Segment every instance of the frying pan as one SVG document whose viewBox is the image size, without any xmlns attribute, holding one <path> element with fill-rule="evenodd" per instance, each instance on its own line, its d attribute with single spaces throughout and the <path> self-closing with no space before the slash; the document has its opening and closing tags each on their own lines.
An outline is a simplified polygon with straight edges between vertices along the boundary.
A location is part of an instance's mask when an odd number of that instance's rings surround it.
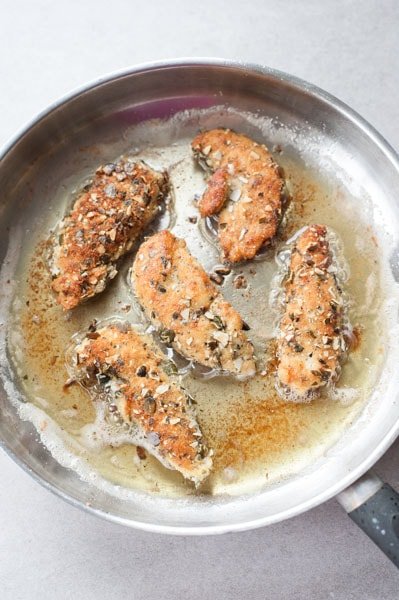
<svg viewBox="0 0 399 600">
<path fill-rule="evenodd" d="M 0 167 L 0 254 L 3 265 L 3 281 L 12 284 L 14 255 L 25 241 L 15 237 L 16 226 L 25 220 L 23 231 L 30 233 L 25 217 L 33 210 L 39 215 L 47 210 L 45 189 L 51 190 L 52 181 L 63 176 L 62 164 L 52 168 L 51 174 L 43 167 L 56 148 L 74 149 L 83 131 L 87 137 L 87 149 L 103 130 L 109 136 L 110 127 L 120 127 L 121 114 L 131 123 L 172 116 L 179 110 L 224 105 L 271 116 L 294 131 L 305 130 L 318 142 L 309 153 L 309 161 L 334 164 L 337 181 L 350 181 L 354 189 L 366 189 L 372 201 L 373 218 L 389 243 L 385 245 L 385 261 L 395 280 L 399 281 L 399 163 L 396 153 L 379 134 L 357 114 L 329 94 L 299 79 L 268 68 L 217 59 L 189 59 L 146 64 L 103 78 L 76 91 L 50 107 L 13 138 L 2 151 Z M 200 496 L 178 500 L 138 494 L 122 498 L 79 478 L 73 470 L 61 465 L 43 444 L 31 422 L 20 418 L 16 399 L 19 394 L 18 383 L 4 354 L 0 392 L 0 442 L 3 449 L 23 468 L 42 484 L 71 503 L 92 513 L 118 523 L 155 532 L 190 535 L 216 534 L 260 527 L 297 515 L 336 495 L 353 520 L 357 522 L 398 566 L 399 562 L 399 495 L 368 471 L 393 442 L 399 433 L 399 371 L 397 367 L 398 346 L 394 339 L 388 339 L 381 378 L 361 416 L 314 466 L 258 493 L 229 497 L 209 498 Z M 9 296 L 4 285 L 1 290 L 1 348 L 5 351 Z M 85 161 L 85 146 L 79 146 L 79 156 Z M 293 135 L 291 142 L 294 150 L 300 139 Z M 397 328 L 397 322 L 392 322 L 392 332 Z"/>
</svg>

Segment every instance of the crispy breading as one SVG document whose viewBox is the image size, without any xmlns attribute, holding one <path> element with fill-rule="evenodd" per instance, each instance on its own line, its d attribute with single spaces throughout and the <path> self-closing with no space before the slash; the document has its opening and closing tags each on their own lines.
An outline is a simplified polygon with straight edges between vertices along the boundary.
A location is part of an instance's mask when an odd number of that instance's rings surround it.
<svg viewBox="0 0 399 600">
<path fill-rule="evenodd" d="M 128 160 L 99 167 L 92 182 L 86 186 L 75 202 L 70 213 L 62 221 L 57 233 L 59 238 L 54 245 L 51 269 L 54 276 L 52 287 L 57 295 L 57 301 L 66 309 L 70 309 L 104 290 L 107 284 L 117 273 L 117 260 L 130 250 L 134 242 L 159 211 L 167 189 L 166 175 L 155 171 L 143 163 Z"/>
<path fill-rule="evenodd" d="M 215 129 L 198 134 L 192 143 L 193 152 L 200 164 L 215 174 L 208 181 L 208 187 L 199 203 L 199 208 L 202 216 L 219 213 L 218 226 L 218 236 L 224 259 L 234 263 L 253 258 L 262 246 L 270 242 L 276 234 L 282 216 L 284 183 L 278 166 L 265 146 L 257 143 L 245 136 L 225 129 Z"/>
<path fill-rule="evenodd" d="M 129 325 L 116 323 L 100 327 L 95 331 L 90 331 L 74 350 L 75 361 L 72 372 L 97 400 L 106 403 L 110 421 L 131 433 L 132 442 L 144 447 L 169 469 L 177 470 L 186 478 L 198 484 L 209 475 L 212 464 L 211 456 L 212 452 L 207 449 L 188 397 L 176 380 L 172 380 L 166 373 L 167 361 L 147 336 L 138 334 Z"/>
<path fill-rule="evenodd" d="M 315 396 L 322 387 L 336 381 L 340 373 L 340 363 L 346 350 L 346 344 L 344 334 L 344 310 L 342 292 L 335 277 L 336 267 L 328 239 L 327 227 L 321 225 L 311 225 L 304 230 L 295 241 L 291 254 L 288 276 L 284 285 L 284 294 L 285 310 L 280 323 L 280 331 L 278 341 L 278 365 L 277 374 L 280 390 L 289 397 L 298 399 Z"/>
<path fill-rule="evenodd" d="M 200 264 L 188 251 L 185 242 L 168 231 L 162 231 L 151 237 L 142 244 L 137 253 L 132 270 L 132 281 L 135 292 L 147 316 L 160 332 L 161 338 L 183 355 L 188 358 L 207 367 L 230 373 L 241 378 L 253 376 L 255 372 L 255 365 L 253 348 L 244 331 L 247 327 L 237 312 L 222 296 Z"/>
<path fill-rule="evenodd" d="M 229 176 L 226 169 L 217 169 L 208 180 L 206 189 L 198 203 L 198 208 L 202 217 L 210 216 L 218 213 L 223 207 L 228 198 L 229 190 L 228 180 Z"/>
</svg>

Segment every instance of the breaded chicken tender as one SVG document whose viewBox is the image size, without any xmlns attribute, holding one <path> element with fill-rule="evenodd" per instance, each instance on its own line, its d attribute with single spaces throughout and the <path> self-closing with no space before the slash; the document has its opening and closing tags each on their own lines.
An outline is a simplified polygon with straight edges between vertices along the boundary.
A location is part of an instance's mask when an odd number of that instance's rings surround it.
<svg viewBox="0 0 399 600">
<path fill-rule="evenodd" d="M 311 225 L 304 230 L 296 240 L 292 249 L 288 275 L 284 285 L 285 310 L 281 320 L 277 354 L 278 358 L 277 378 L 279 390 L 287 397 L 293 399 L 305 399 L 317 395 L 321 388 L 337 380 L 340 373 L 340 364 L 346 350 L 342 291 L 337 282 L 335 274 L 337 270 L 328 239 L 327 228 L 323 225 Z"/>
<path fill-rule="evenodd" d="M 57 296 L 57 301 L 66 309 L 71 309 L 104 290 L 108 282 L 117 275 L 117 261 L 130 250 L 134 242 L 158 213 L 168 189 L 166 175 L 155 171 L 142 162 L 120 161 L 115 164 L 109 164 L 99 168 L 90 184 L 86 186 L 75 202 L 70 213 L 61 222 L 53 252 L 51 268 L 54 277 L 52 287 Z"/>
<path fill-rule="evenodd" d="M 129 325 L 117 323 L 104 326 L 88 332 L 86 337 L 77 345 L 72 354 L 74 358 L 70 371 L 98 402 L 105 402 L 109 421 L 131 435 L 131 442 L 144 447 L 166 467 L 177 471 L 197 485 L 207 477 L 212 466 L 211 453 L 207 448 L 195 417 L 189 398 L 181 387 L 166 374 L 167 364 L 164 357 L 147 336 L 136 333 Z"/>
<path fill-rule="evenodd" d="M 151 237 L 142 244 L 137 253 L 132 270 L 132 281 L 134 290 L 148 318 L 160 332 L 161 340 L 189 359 L 210 368 L 219 370 L 243 378 L 255 375 L 254 349 L 245 332 L 248 327 L 237 312 L 222 296 L 199 263 L 189 252 L 184 241 L 177 238 L 169 231 L 161 231 Z"/>
<path fill-rule="evenodd" d="M 199 163 L 213 173 L 208 182 L 208 186 L 199 202 L 198 207 L 202 217 L 219 214 L 218 237 L 224 260 L 234 263 L 254 258 L 262 246 L 270 242 L 275 236 L 282 217 L 284 181 L 280 175 L 279 168 L 264 145 L 258 144 L 244 135 L 235 133 L 227 129 L 215 129 L 198 134 L 192 143 L 193 152 Z"/>
</svg>

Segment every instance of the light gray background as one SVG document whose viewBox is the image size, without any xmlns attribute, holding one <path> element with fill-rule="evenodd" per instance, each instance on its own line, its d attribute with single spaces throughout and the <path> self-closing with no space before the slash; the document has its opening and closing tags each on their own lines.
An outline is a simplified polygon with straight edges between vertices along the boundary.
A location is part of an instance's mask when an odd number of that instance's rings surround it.
<svg viewBox="0 0 399 600">
<path fill-rule="evenodd" d="M 399 149 L 399 3 L 394 0 L 311 0 L 196 1 L 72 0 L 68 2 L 0 0 L 0 144 L 37 113 L 72 88 L 113 70 L 144 61 L 182 56 L 219 56 L 263 63 L 300 76 L 328 90 L 356 109 Z M 399 596 L 399 572 L 353 524 L 334 500 L 290 521 L 256 531 L 209 538 L 172 538 L 125 529 L 84 514 L 42 489 L 4 455 L 0 453 L 0 600 L 39 599 L 187 599 L 369 600 L 396 600 Z M 377 471 L 399 489 L 399 446 L 398 442 L 377 465 Z"/>
</svg>

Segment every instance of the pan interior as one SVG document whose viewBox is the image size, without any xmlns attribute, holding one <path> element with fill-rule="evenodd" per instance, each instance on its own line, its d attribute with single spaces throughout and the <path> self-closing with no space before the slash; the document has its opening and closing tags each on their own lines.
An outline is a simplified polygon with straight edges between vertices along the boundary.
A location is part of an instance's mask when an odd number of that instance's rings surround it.
<svg viewBox="0 0 399 600">
<path fill-rule="evenodd" d="M 210 523 L 223 520 L 219 513 L 223 504 L 262 504 L 262 498 L 269 497 L 269 514 L 278 512 L 273 500 L 288 486 L 299 486 L 330 465 L 332 471 L 351 464 L 350 450 L 377 417 L 383 418 L 382 404 L 397 419 L 397 404 L 382 399 L 392 375 L 391 368 L 397 324 L 397 289 L 392 270 L 397 235 L 387 194 L 359 156 L 348 153 L 343 130 L 329 131 L 322 123 L 313 124 L 301 115 L 295 119 L 280 98 L 268 99 L 255 111 L 253 102 L 223 96 L 219 98 L 207 96 L 152 102 L 131 108 L 112 106 L 112 110 L 67 132 L 55 143 L 45 147 L 8 193 L 3 223 L 12 218 L 7 259 L 3 268 L 3 317 L 9 324 L 3 342 L 7 364 L 2 374 L 14 401 L 6 409 L 23 417 L 12 422 L 21 434 L 19 444 L 50 467 L 44 476 L 80 501 L 82 496 L 97 508 L 132 520 L 151 520 L 140 505 L 143 495 L 166 523 L 170 523 L 171 498 L 180 505 L 185 524 L 198 521 L 191 509 L 200 502 Z M 168 227 L 186 240 L 189 248 L 209 272 L 219 261 L 217 244 L 208 227 L 198 219 L 194 199 L 204 188 L 204 175 L 191 158 L 190 140 L 199 129 L 228 126 L 266 144 L 284 170 L 291 201 L 277 245 L 255 262 L 235 267 L 220 289 L 247 321 L 259 358 L 261 375 L 243 384 L 224 377 L 205 378 L 191 372 L 184 376 L 184 385 L 196 399 L 198 419 L 214 453 L 215 470 L 206 483 L 197 491 L 177 474 L 160 466 L 156 459 L 139 460 L 135 447 L 102 428 L 87 394 L 77 386 L 67 387 L 64 353 L 72 335 L 93 321 L 114 317 L 131 322 L 141 330 L 147 328 L 126 278 L 133 256 L 125 257 L 117 278 L 103 295 L 66 315 L 56 304 L 49 288 L 46 239 L 94 168 L 123 154 L 142 158 L 155 168 L 167 168 L 173 185 L 170 205 L 152 229 Z M 313 221 L 328 224 L 340 237 L 346 261 L 350 320 L 360 333 L 360 346 L 350 354 L 335 394 L 304 404 L 281 402 L 274 388 L 272 345 L 278 315 L 269 300 L 278 267 L 274 257 L 296 230 Z M 243 274 L 247 287 L 236 289 L 235 276 Z M 22 439 L 31 421 L 36 427 L 28 440 Z M 12 204 L 23 207 L 23 211 L 9 211 Z"/>
</svg>

